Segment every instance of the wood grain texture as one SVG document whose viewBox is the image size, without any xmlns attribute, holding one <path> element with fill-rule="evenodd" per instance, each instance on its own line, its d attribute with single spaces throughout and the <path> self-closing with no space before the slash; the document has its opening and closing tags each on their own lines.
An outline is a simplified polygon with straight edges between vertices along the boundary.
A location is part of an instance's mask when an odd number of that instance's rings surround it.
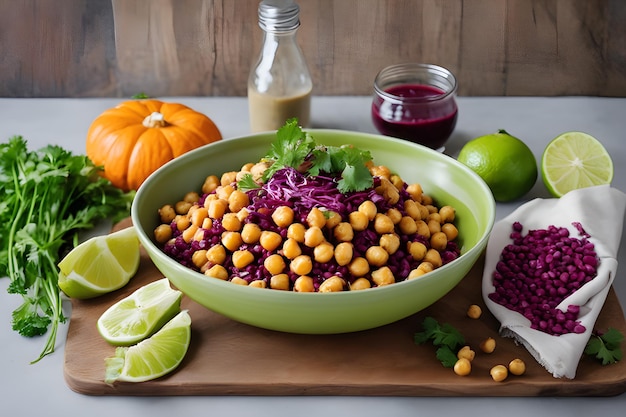
<svg viewBox="0 0 626 417">
<path fill-rule="evenodd" d="M 374 75 L 387 64 L 411 61 L 436 63 L 452 70 L 459 77 L 459 94 L 471 96 L 570 95 L 626 96 L 626 2 L 618 0 L 300 0 L 302 26 L 297 34 L 314 79 L 315 95 L 370 95 Z M 245 96 L 249 69 L 256 57 L 262 35 L 257 23 L 258 0 L 66 0 L 59 2 L 48 0 L 0 1 L 0 97 L 79 97 L 102 96 L 127 97 L 140 92 L 155 96 Z"/>
<path fill-rule="evenodd" d="M 104 383 L 104 359 L 114 354 L 115 348 L 104 341 L 96 330 L 96 320 L 112 304 L 146 283 L 163 277 L 143 250 L 139 272 L 125 288 L 92 300 L 73 300 L 71 317 L 65 349 L 64 376 L 69 387 L 76 392 L 91 395 L 333 395 L 421 396 L 610 396 L 626 393 L 626 360 L 606 367 L 586 356 L 581 359 L 575 380 L 556 379 L 537 363 L 527 351 L 512 340 L 498 336 L 499 324 L 482 303 L 481 282 L 484 259 L 480 259 L 458 286 L 442 299 L 423 311 L 398 322 L 372 330 L 336 335 L 299 335 L 266 330 L 235 322 L 211 311 L 184 297 L 181 307 L 189 310 L 192 321 L 192 340 L 188 353 L 178 369 L 165 377 L 143 383 L 116 383 L 110 386 Z M 470 376 L 460 377 L 437 361 L 432 344 L 415 345 L 413 336 L 426 316 L 431 316 L 443 323 L 449 323 L 462 331 L 467 343 L 477 351 Z M 626 321 L 615 292 L 611 290 L 596 324 L 598 328 L 614 327 L 626 333 Z M 520 377 L 511 376 L 503 383 L 495 383 L 489 375 L 489 369 L 497 363 L 507 364 L 514 358 L 521 358 L 527 365 L 527 372 Z M 481 353 L 477 347 L 487 336 L 497 340 L 496 350 L 490 354 Z M 484 313 L 479 320 L 467 318 L 466 311 L 470 304 L 482 305 Z M 127 220 L 117 226 L 124 227 L 131 223 Z"/>
</svg>

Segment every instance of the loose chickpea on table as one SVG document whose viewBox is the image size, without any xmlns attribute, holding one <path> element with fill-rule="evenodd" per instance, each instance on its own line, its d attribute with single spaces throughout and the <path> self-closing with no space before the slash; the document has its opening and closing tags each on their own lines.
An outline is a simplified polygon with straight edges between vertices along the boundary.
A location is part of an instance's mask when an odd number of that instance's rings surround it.
<svg viewBox="0 0 626 417">
<path fill-rule="evenodd" d="M 201 193 L 190 191 L 178 202 L 162 206 L 158 211 L 161 224 L 154 229 L 154 238 L 166 253 L 185 265 L 209 276 L 242 285 L 300 292 L 330 292 L 368 289 L 392 284 L 402 280 L 418 278 L 460 255 L 454 240 L 458 237 L 454 208 L 447 205 L 437 207 L 432 198 L 423 192 L 420 184 L 406 184 L 386 167 L 372 165 L 369 169 L 375 179 L 376 202 L 368 198 L 355 204 L 350 212 L 340 213 L 319 204 L 304 211 L 300 205 L 287 201 L 279 205 L 264 206 L 259 196 L 239 190 L 236 182 L 249 174 L 259 179 L 267 167 L 266 163 L 244 164 L 241 170 L 224 173 L 221 177 L 210 175 L 203 182 Z"/>
</svg>

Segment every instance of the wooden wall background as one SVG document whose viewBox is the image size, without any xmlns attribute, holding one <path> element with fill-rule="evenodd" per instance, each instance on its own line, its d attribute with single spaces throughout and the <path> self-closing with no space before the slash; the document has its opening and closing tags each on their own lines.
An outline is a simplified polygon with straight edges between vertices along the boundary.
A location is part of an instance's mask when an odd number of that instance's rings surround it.
<svg viewBox="0 0 626 417">
<path fill-rule="evenodd" d="M 314 81 L 316 95 L 369 95 L 375 73 L 387 64 L 410 61 L 431 62 L 447 67 L 459 77 L 459 95 L 577 95 L 626 96 L 626 2 L 621 0 L 299 0 L 302 25 L 297 35 L 308 61 Z M 140 92 L 155 96 L 245 96 L 249 69 L 260 47 L 261 32 L 257 24 L 257 0 L 0 0 L 0 97 L 81 97 L 100 96 L 127 97 Z"/>
</svg>

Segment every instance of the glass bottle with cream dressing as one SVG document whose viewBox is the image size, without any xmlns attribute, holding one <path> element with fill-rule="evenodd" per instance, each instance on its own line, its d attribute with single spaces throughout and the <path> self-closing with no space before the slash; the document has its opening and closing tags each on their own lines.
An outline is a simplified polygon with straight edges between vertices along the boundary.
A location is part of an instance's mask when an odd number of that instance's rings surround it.
<svg viewBox="0 0 626 417">
<path fill-rule="evenodd" d="M 262 47 L 257 61 L 250 73 L 248 81 L 248 97 L 251 132 L 259 132 L 278 129 L 290 118 L 297 118 L 301 127 L 309 127 L 312 83 L 308 68 L 302 52 L 296 41 L 296 33 L 300 24 L 299 15 L 299 6 L 292 0 L 262 0 L 258 7 L 259 25 L 264 32 Z"/>
</svg>

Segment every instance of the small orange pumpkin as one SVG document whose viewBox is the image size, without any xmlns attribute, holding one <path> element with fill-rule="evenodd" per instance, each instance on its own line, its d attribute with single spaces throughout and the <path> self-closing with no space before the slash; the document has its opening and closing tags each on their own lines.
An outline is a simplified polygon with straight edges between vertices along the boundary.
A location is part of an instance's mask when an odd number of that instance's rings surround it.
<svg viewBox="0 0 626 417">
<path fill-rule="evenodd" d="M 86 154 L 96 165 L 104 167 L 103 176 L 111 181 L 113 185 L 123 190 L 137 190 L 147 177 L 157 169 L 169 161 L 189 151 L 221 139 L 222 135 L 213 121 L 207 116 L 181 104 L 164 102 L 152 99 L 127 101 L 105 111 L 93 121 L 87 133 Z"/>
</svg>

